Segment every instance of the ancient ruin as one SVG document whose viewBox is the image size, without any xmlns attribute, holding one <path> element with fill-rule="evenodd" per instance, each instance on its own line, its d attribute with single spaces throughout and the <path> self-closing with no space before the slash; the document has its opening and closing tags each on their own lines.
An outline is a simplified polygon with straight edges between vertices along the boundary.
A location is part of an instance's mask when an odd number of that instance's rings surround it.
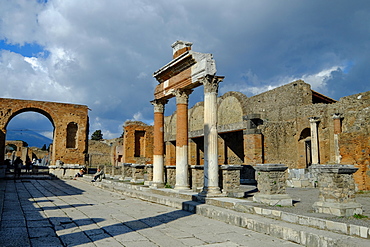
<svg viewBox="0 0 370 247">
<path fill-rule="evenodd" d="M 88 121 L 88 107 L 83 105 L 70 104 L 50 102 L 12 99 L 0 98 L 0 150 L 3 150 L 0 155 L 0 161 L 3 166 L 4 162 L 4 154 L 6 134 L 6 128 L 11 119 L 21 113 L 30 111 L 40 113 L 49 119 L 54 128 L 53 143 L 51 152 L 50 163 L 52 165 L 59 164 L 85 165 L 86 161 L 87 147 L 87 136 L 89 124 Z"/>
</svg>

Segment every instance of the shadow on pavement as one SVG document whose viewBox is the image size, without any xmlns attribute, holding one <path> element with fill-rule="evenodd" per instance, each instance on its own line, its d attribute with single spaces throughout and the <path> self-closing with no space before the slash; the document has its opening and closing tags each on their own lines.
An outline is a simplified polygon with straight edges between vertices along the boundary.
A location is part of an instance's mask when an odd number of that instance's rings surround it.
<svg viewBox="0 0 370 247">
<path fill-rule="evenodd" d="M 191 213 L 185 211 L 179 210 L 150 217 L 109 225 L 104 218 L 91 218 L 75 219 L 63 216 L 50 217 L 50 214 L 60 214 L 64 213 L 60 209 L 78 208 L 88 206 L 93 206 L 93 204 L 85 204 L 81 203 L 67 204 L 61 200 L 55 199 L 48 199 L 48 197 L 60 197 L 67 196 L 80 195 L 85 191 L 67 184 L 65 181 L 57 179 L 53 180 L 0 180 L 0 245 L 1 246 L 74 246 L 114 237 L 118 241 L 123 242 L 129 240 L 142 239 L 145 237 L 135 232 L 137 231 L 154 227 L 174 221 L 180 218 L 189 216 Z"/>
</svg>

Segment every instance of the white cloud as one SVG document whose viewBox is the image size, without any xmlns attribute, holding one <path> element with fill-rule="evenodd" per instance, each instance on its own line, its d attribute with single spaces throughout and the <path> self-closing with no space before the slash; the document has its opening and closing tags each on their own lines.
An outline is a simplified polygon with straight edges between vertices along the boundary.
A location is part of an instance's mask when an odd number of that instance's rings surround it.
<svg viewBox="0 0 370 247">
<path fill-rule="evenodd" d="M 291 0 L 270 2 L 266 0 L 254 1 L 236 0 L 232 1 L 210 0 L 199 1 L 135 0 L 122 1 L 112 0 L 107 4 L 100 0 L 50 0 L 43 4 L 38 1 L 8 0 L 0 2 L 0 38 L 14 44 L 36 43 L 44 48 L 48 56 L 26 58 L 18 54 L 0 50 L 0 97 L 6 97 L 55 101 L 88 105 L 93 110 L 89 112 L 91 130 L 101 129 L 107 135 L 121 134 L 117 127 L 125 119 L 134 119 L 149 123 L 153 120 L 153 109 L 149 102 L 153 97 L 154 88 L 157 84 L 150 75 L 172 59 L 171 43 L 179 39 L 193 42 L 193 50 L 213 54 L 220 74 L 226 77 L 220 88 L 221 93 L 232 90 L 249 94 L 257 94 L 300 78 L 311 84 L 314 90 L 330 92 L 329 97 L 337 98 L 348 92 L 343 87 L 355 90 L 370 90 L 363 82 L 370 76 L 369 66 L 370 48 L 367 43 L 370 38 L 367 26 L 370 14 L 370 4 L 367 0 L 353 2 L 338 0 L 335 5 L 324 1 L 299 1 Z M 341 90 L 332 89 L 330 82 L 336 69 L 347 61 L 353 61 L 350 69 L 342 80 Z M 199 95 L 194 93 L 193 101 L 203 100 Z M 171 114 L 170 109 L 176 108 L 168 105 L 165 114 Z"/>
</svg>

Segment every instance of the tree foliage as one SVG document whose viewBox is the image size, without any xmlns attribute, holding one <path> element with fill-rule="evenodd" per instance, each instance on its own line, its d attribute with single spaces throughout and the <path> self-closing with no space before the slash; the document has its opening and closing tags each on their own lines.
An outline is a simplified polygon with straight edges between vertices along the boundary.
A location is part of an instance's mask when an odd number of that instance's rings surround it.
<svg viewBox="0 0 370 247">
<path fill-rule="evenodd" d="M 94 140 L 102 140 L 103 138 L 103 133 L 102 135 L 101 130 L 97 130 L 92 134 L 91 139 Z"/>
</svg>

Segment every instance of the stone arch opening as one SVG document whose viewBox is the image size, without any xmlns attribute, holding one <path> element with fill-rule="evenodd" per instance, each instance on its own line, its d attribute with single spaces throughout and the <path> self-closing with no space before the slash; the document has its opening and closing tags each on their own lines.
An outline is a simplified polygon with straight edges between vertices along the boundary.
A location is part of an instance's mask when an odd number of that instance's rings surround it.
<svg viewBox="0 0 370 247">
<path fill-rule="evenodd" d="M 48 114 L 44 111 L 40 109 L 29 108 L 25 108 L 14 113 L 6 124 L 5 147 L 4 153 L 6 162 L 12 164 L 16 157 L 20 157 L 24 163 L 29 163 L 33 161 L 38 164 L 47 165 L 50 159 L 50 154 L 47 148 L 52 146 L 54 129 L 54 125 L 52 121 L 50 121 L 50 114 Z M 40 132 L 49 133 L 43 140 L 42 136 L 45 134 Z"/>
<path fill-rule="evenodd" d="M 84 165 L 87 160 L 88 142 L 87 142 L 89 126 L 88 111 L 88 107 L 84 105 L 39 101 L 0 98 L 0 176 L 4 175 L 4 161 L 6 133 L 7 127 L 9 123 L 13 118 L 21 113 L 28 112 L 34 112 L 42 114 L 48 119 L 49 119 L 54 129 L 53 134 L 53 143 L 52 145 L 50 165 L 54 165 L 58 159 L 65 164 L 77 164 Z M 75 140 L 71 144 L 67 144 L 67 139 Z M 67 146 L 75 147 L 73 148 L 67 148 Z M 73 124 L 68 126 L 71 122 Z"/>
</svg>

